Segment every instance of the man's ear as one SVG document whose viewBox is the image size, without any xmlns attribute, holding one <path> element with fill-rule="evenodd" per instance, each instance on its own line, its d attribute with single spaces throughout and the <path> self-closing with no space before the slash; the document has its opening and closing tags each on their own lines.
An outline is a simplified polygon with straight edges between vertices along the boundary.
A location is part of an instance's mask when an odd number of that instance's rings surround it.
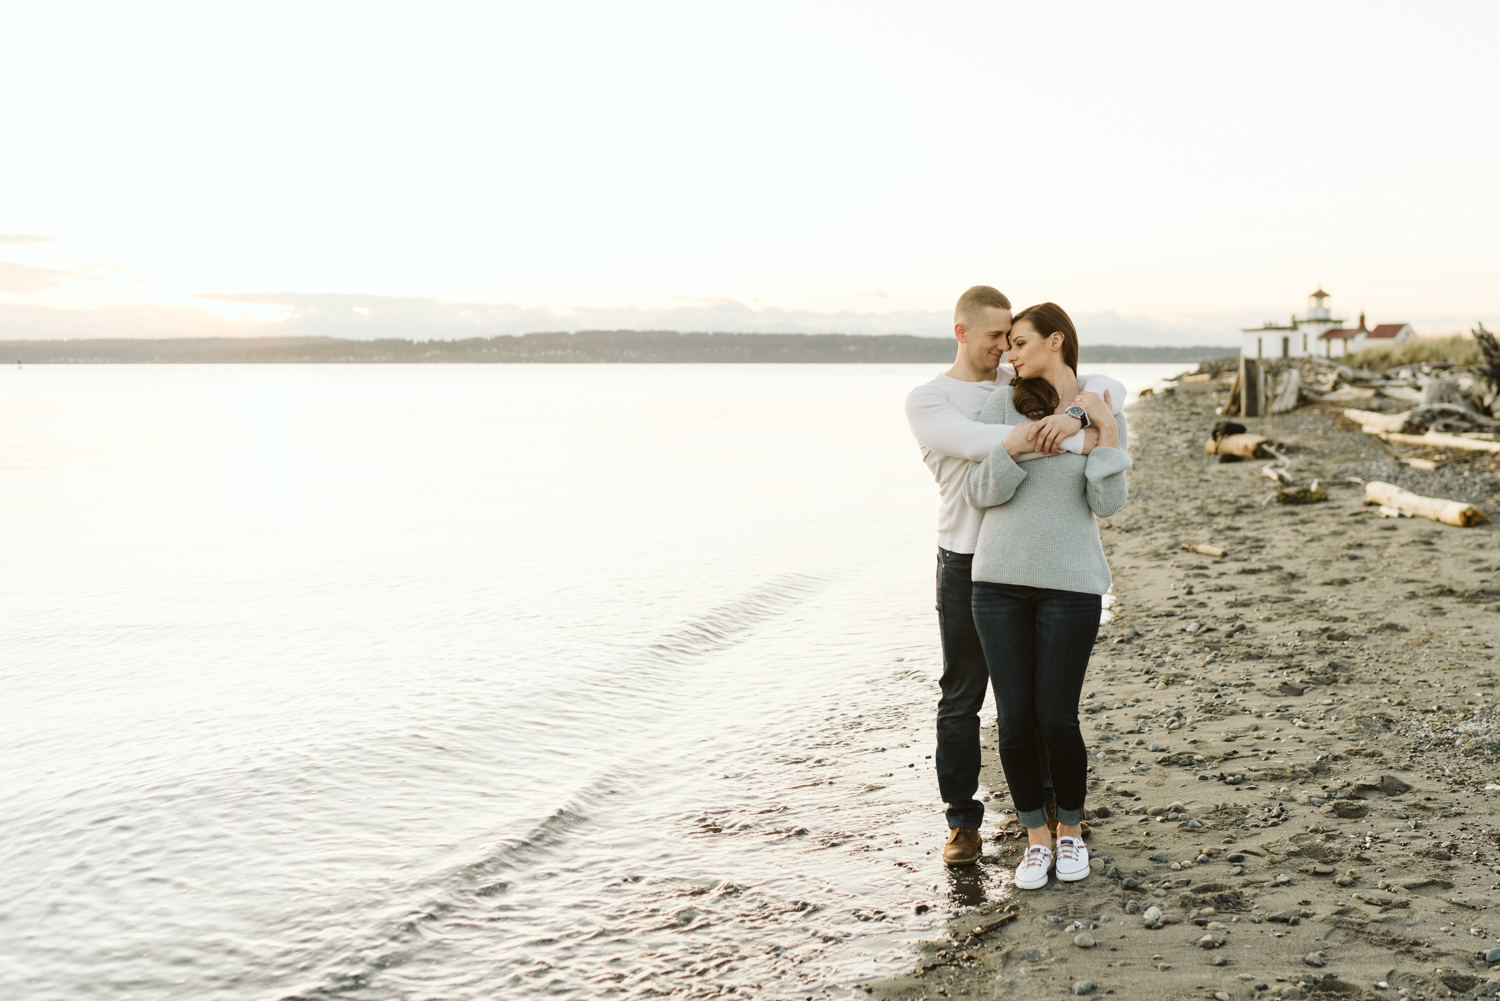
<svg viewBox="0 0 1500 1001">
<path fill-rule="evenodd" d="M 961 323 L 955 323 L 954 328 L 955 337 L 959 343 L 967 344 L 967 329 L 965 325 Z"/>
</svg>

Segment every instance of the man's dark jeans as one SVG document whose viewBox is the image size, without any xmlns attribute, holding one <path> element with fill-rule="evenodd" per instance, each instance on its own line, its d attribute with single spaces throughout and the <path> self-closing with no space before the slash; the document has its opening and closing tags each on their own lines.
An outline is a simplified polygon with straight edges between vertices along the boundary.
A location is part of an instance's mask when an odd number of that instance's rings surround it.
<svg viewBox="0 0 1500 1001">
<path fill-rule="evenodd" d="M 949 827 L 981 827 L 984 805 L 975 799 L 981 761 L 980 714 L 991 675 L 975 624 L 972 608 L 971 554 L 955 553 L 939 548 L 937 566 L 937 602 L 943 658 L 935 760 L 940 793 L 947 806 L 946 816 Z M 1045 777 L 1046 749 L 1038 739 L 1037 748 L 1044 771 L 1044 802 L 1053 802 L 1050 778 Z"/>
<path fill-rule="evenodd" d="M 973 617 L 989 666 L 997 701 L 1000 758 L 1018 815 L 1027 828 L 1041 827 L 1044 822 L 1042 776 L 1049 772 L 1055 783 L 1059 822 L 1070 825 L 1079 823 L 1086 793 L 1087 754 L 1076 715 L 1085 675 L 1098 630 L 1101 606 L 1100 595 L 1035 587 L 978 582 L 973 584 Z M 1037 757 L 1038 736 L 1045 745 L 1050 761 Z"/>
</svg>

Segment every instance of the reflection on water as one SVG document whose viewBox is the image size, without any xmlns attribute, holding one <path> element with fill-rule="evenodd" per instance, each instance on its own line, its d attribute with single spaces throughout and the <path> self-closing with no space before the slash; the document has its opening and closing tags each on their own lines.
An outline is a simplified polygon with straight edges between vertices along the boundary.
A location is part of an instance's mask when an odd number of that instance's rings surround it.
<svg viewBox="0 0 1500 1001">
<path fill-rule="evenodd" d="M 1001 885 L 997 872 L 946 873 L 938 860 L 942 828 L 928 754 L 938 666 L 930 580 L 934 497 L 898 405 L 928 366 L 78 366 L 0 372 L 0 485 L 9 529 L 0 586 L 4 827 L 0 997 L 23 999 L 605 997 L 840 994 L 856 980 L 905 963 L 909 943 Z"/>
</svg>

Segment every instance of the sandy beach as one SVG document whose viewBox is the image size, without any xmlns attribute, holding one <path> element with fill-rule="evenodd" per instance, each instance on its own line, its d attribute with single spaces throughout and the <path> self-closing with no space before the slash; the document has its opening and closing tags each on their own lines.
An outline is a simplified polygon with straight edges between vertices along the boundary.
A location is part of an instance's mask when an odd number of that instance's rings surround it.
<svg viewBox="0 0 1500 1001">
<path fill-rule="evenodd" d="M 917 966 L 906 975 L 864 986 L 871 995 L 890 999 L 1096 995 L 1147 999 L 1335 996 L 1397 999 L 1494 995 L 1500 985 L 1485 956 L 1500 960 L 1500 924 L 1487 911 L 1500 897 L 1500 725 L 1492 651 L 1500 639 L 1495 522 L 1464 530 L 1421 519 L 1377 518 L 1355 478 L 1392 480 L 1413 491 L 1485 504 L 1497 491 L 1489 455 L 1430 453 L 1444 463 L 1434 472 L 1399 466 L 1328 404 L 1243 423 L 1287 446 L 1295 475 L 1323 477 L 1328 501 L 1301 507 L 1265 503 L 1275 490 L 1258 460 L 1221 464 L 1202 449 L 1228 389 L 1224 380 L 1184 384 L 1133 407 L 1131 501 L 1101 528 L 1114 575 L 1115 617 L 1100 631 L 1080 716 L 1092 763 L 1088 804 L 1093 876 L 985 904 L 949 923 L 948 938 L 923 944 Z M 1024 843 L 1018 831 L 990 824 L 982 866 L 1012 868 Z M 994 793 L 990 818 L 1010 810 L 989 721 L 984 783 Z M 1183 550 L 1185 541 L 1222 548 L 1222 559 Z"/>
</svg>

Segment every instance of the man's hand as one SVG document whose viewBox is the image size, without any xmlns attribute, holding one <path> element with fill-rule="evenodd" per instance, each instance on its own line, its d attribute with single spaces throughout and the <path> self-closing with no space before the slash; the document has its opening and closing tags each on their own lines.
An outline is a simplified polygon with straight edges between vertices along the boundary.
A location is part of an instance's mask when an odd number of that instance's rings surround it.
<svg viewBox="0 0 1500 1001">
<path fill-rule="evenodd" d="M 1004 440 L 1004 444 L 1009 454 L 1013 459 L 1021 455 L 1035 451 L 1034 445 L 1027 432 L 1031 425 L 1027 424 L 1021 424 L 1014 427 L 1008 434 Z"/>
<path fill-rule="evenodd" d="M 1098 428 L 1092 426 L 1084 430 L 1084 444 L 1081 455 L 1087 455 L 1098 445 L 1100 438 L 1100 432 Z"/>
<path fill-rule="evenodd" d="M 1026 427 L 1026 437 L 1032 444 L 1034 450 L 1043 454 L 1059 454 L 1062 450 L 1062 442 L 1079 431 L 1083 423 L 1078 419 L 1068 415 L 1054 414 L 1034 423 L 1018 425 L 1018 430 Z"/>
</svg>

